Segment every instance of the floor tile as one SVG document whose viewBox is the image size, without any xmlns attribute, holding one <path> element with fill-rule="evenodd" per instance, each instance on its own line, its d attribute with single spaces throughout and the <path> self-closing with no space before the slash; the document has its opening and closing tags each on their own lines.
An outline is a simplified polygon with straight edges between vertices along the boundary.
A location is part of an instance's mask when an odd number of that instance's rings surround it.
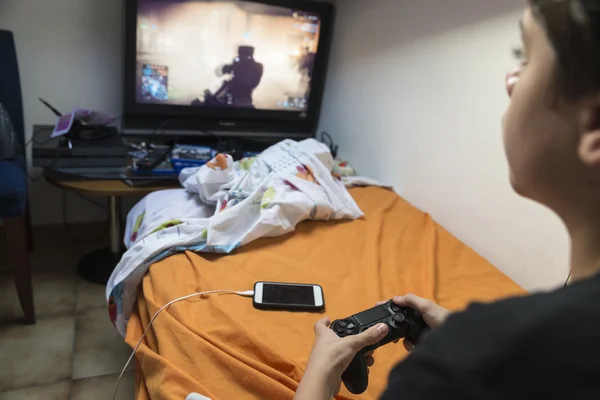
<svg viewBox="0 0 600 400">
<path fill-rule="evenodd" d="M 43 317 L 68 314 L 70 315 L 74 313 L 76 296 L 76 278 L 73 276 L 59 275 L 47 273 L 34 273 L 32 277 L 36 315 L 38 318 Z M 18 298 L 12 274 L 4 274 L 0 276 L 0 322 L 12 321 L 22 317 L 22 311 Z"/>
<path fill-rule="evenodd" d="M 73 346 L 75 330 L 75 321 L 73 316 L 63 316 L 59 317 L 39 318 L 36 325 L 22 325 L 12 324 L 0 325 L 0 366 L 0 392 L 16 389 L 53 383 L 70 378 L 72 369 Z"/>
<path fill-rule="evenodd" d="M 73 375 L 73 379 L 78 379 L 120 372 L 125 364 L 131 353 L 131 349 L 125 344 L 124 340 L 118 333 L 110 321 L 107 309 L 103 308 L 85 311 L 77 316 L 77 321 Z M 133 369 L 133 362 L 129 367 Z"/>
<path fill-rule="evenodd" d="M 7 392 L 0 393 L 0 400 L 64 400 L 68 399 L 70 395 L 71 385 L 71 381 L 65 381 L 50 385 L 40 386 Z"/>
<path fill-rule="evenodd" d="M 71 400 L 110 400 L 115 388 L 119 374 L 115 374 L 77 380 L 73 381 Z M 124 374 L 119 385 L 116 400 L 133 400 L 135 396 L 135 379 L 133 371 L 129 371 Z"/>
<path fill-rule="evenodd" d="M 92 309 L 102 308 L 106 309 L 107 305 L 105 291 L 107 286 L 88 282 L 81 278 L 78 279 L 77 289 L 76 308 L 78 313 Z"/>
</svg>

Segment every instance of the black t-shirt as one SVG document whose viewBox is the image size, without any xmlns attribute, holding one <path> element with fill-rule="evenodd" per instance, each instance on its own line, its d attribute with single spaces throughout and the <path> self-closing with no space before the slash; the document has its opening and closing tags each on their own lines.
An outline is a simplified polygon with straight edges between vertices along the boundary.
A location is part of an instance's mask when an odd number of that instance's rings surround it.
<svg viewBox="0 0 600 400">
<path fill-rule="evenodd" d="M 464 312 L 453 315 L 442 325 L 426 336 L 420 346 L 391 372 L 387 389 L 381 400 L 446 399 L 569 399 L 600 399 L 600 276 L 552 292 L 510 299 L 487 305 L 473 304 Z"/>
</svg>

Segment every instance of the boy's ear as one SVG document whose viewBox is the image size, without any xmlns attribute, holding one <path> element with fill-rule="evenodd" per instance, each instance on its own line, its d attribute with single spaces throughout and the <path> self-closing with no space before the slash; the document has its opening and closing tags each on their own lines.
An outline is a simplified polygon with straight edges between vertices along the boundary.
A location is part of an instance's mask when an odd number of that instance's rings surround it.
<svg viewBox="0 0 600 400">
<path fill-rule="evenodd" d="M 589 166 L 593 166 L 600 167 L 600 104 L 596 107 L 590 108 L 583 113 L 581 127 L 582 127 L 579 148 L 579 156 L 583 163 Z"/>
</svg>

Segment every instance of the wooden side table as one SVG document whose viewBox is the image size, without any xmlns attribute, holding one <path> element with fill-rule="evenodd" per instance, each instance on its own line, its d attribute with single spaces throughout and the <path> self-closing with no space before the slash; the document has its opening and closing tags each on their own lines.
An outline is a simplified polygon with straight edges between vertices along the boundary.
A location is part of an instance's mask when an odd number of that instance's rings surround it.
<svg viewBox="0 0 600 400">
<path fill-rule="evenodd" d="M 62 180 L 51 174 L 45 174 L 46 180 L 55 186 L 62 189 L 77 192 L 86 195 L 108 197 L 109 201 L 109 247 L 92 252 L 82 258 L 78 263 L 78 274 L 88 281 L 100 284 L 106 284 L 112 272 L 122 256 L 120 211 L 122 197 L 138 195 L 145 195 L 155 191 L 178 188 L 181 186 L 174 184 L 166 184 L 162 186 L 151 186 L 131 187 L 119 180 L 90 180 L 76 181 Z"/>
</svg>

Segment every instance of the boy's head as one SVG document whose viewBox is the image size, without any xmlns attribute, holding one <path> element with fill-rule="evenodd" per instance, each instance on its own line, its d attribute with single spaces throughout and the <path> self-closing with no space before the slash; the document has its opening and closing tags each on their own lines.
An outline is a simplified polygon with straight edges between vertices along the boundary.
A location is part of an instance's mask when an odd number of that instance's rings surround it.
<svg viewBox="0 0 600 400">
<path fill-rule="evenodd" d="M 594 210 L 600 215 L 600 0 L 530 0 L 521 24 L 523 40 L 522 60 L 519 66 L 508 75 L 507 89 L 511 98 L 511 103 L 504 120 L 504 140 L 511 173 L 511 183 L 517 192 L 550 207 L 565 219 L 581 218 L 581 211 Z"/>
</svg>

